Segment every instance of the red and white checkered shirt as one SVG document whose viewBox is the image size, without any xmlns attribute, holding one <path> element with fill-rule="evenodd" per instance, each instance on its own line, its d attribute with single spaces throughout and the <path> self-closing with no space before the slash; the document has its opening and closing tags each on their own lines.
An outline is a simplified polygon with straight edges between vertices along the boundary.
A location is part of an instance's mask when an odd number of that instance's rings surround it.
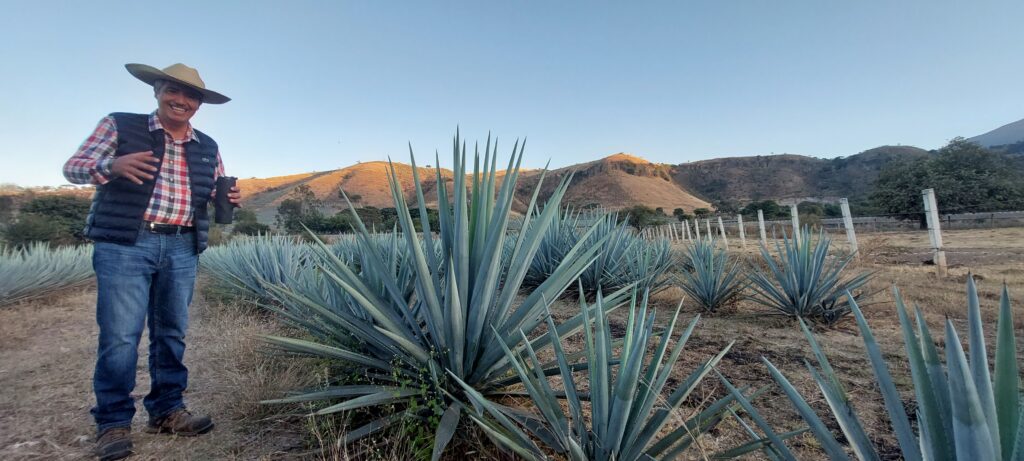
<svg viewBox="0 0 1024 461">
<path fill-rule="evenodd" d="M 165 130 L 165 150 L 161 167 L 156 176 L 155 184 L 147 210 L 144 215 L 143 220 L 159 223 L 186 226 L 191 226 L 193 221 L 193 212 L 191 200 L 190 182 L 185 153 L 185 144 L 192 140 L 200 142 L 190 125 L 184 139 L 176 140 Z M 64 176 L 72 183 L 102 185 L 114 179 L 111 169 L 115 156 L 118 136 L 115 120 L 110 115 L 102 119 L 92 134 L 88 137 L 64 166 Z M 149 115 L 149 132 L 163 129 L 156 112 Z M 225 173 L 219 150 L 217 156 L 217 165 L 214 180 Z"/>
</svg>

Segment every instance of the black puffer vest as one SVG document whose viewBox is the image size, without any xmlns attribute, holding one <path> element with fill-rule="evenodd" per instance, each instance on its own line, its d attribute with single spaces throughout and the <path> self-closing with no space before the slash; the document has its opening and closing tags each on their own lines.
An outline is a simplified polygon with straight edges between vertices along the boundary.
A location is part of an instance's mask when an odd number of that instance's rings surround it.
<svg viewBox="0 0 1024 461">
<path fill-rule="evenodd" d="M 85 235 L 92 240 L 130 245 L 135 243 L 146 210 L 155 185 L 155 179 L 146 181 L 138 185 L 125 178 L 116 178 L 97 188 L 87 221 Z M 214 186 L 218 147 L 214 139 L 194 129 L 198 142 L 191 140 L 185 146 L 194 214 L 193 223 L 196 229 L 197 253 L 201 253 L 207 246 L 208 233 L 210 222 L 207 208 Z M 148 114 L 112 113 L 118 133 L 116 156 L 145 151 L 151 151 L 162 163 L 165 150 L 165 135 L 163 130 L 149 131 Z"/>
</svg>

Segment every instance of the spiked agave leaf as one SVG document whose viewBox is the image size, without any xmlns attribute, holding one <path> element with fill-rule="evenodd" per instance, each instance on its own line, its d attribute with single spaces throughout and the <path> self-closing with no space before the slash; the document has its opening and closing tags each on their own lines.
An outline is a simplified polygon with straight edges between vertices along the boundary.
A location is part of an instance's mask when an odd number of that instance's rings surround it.
<svg viewBox="0 0 1024 461">
<path fill-rule="evenodd" d="M 289 285 L 303 273 L 311 268 L 311 250 L 309 246 L 297 242 L 294 237 L 280 236 L 257 236 L 253 237 L 238 237 L 225 244 L 210 248 L 200 256 L 200 268 L 212 277 L 233 287 L 241 292 L 262 300 L 270 299 L 270 295 L 265 288 L 267 284 L 280 285 Z"/>
<path fill-rule="evenodd" d="M 407 290 L 390 259 L 371 242 L 371 235 L 353 211 L 361 254 L 358 272 L 331 251 L 319 251 L 317 265 L 327 279 L 349 295 L 365 316 L 345 316 L 289 287 L 271 287 L 272 294 L 284 305 L 301 304 L 311 313 L 305 327 L 319 335 L 336 333 L 340 339 L 311 341 L 274 337 L 267 340 L 283 349 L 365 367 L 365 383 L 345 383 L 288 398 L 339 402 L 320 411 L 324 413 L 370 407 L 385 415 L 346 435 L 348 441 L 391 426 L 399 413 L 426 419 L 435 408 L 444 414 L 438 426 L 434 458 L 439 457 L 458 424 L 469 394 L 455 379 L 481 394 L 500 395 L 510 383 L 507 379 L 513 365 L 504 352 L 505 346 L 519 351 L 529 344 L 536 350 L 553 345 L 543 337 L 525 340 L 543 321 L 547 299 L 554 299 L 591 263 L 601 246 L 583 239 L 570 249 L 552 274 L 536 288 L 520 296 L 519 290 L 548 226 L 554 221 L 569 178 L 562 181 L 541 211 L 537 211 L 538 190 L 534 191 L 519 234 L 508 234 L 509 219 L 523 148 L 517 142 L 500 186 L 497 177 L 497 148 L 488 140 L 482 161 L 477 151 L 471 175 L 467 175 L 466 148 L 456 135 L 454 143 L 454 185 L 450 193 L 438 169 L 438 229 L 431 229 L 415 160 L 411 154 L 416 197 L 423 233 L 418 233 L 393 165 L 388 177 L 405 248 L 404 265 L 410 267 L 413 290 Z M 560 338 L 583 328 L 585 319 L 578 315 L 559 326 L 555 334 Z M 604 306 L 609 309 L 625 298 L 625 290 L 618 291 Z M 500 257 L 508 238 L 515 239 L 508 259 Z M 416 392 L 399 392 L 394 389 L 413 388 Z"/>
<path fill-rule="evenodd" d="M 655 311 L 647 309 L 647 292 L 638 304 L 634 291 L 620 354 L 615 358 L 614 350 L 621 347 L 612 340 L 603 297 L 598 293 L 595 305 L 589 305 L 581 298 L 581 313 L 586 317 L 595 316 L 594 322 L 584 321 L 584 355 L 588 373 L 589 393 L 584 397 L 570 361 L 556 336 L 551 338 L 562 384 L 560 391 L 551 386 L 536 352 L 528 343 L 521 351 L 505 350 L 539 414 L 527 424 L 510 409 L 487 400 L 478 394 L 467 392 L 476 411 L 471 418 L 497 440 L 527 459 L 546 459 L 545 452 L 528 437 L 529 432 L 551 449 L 573 460 L 625 460 L 674 459 L 690 447 L 699 436 L 715 427 L 729 411 L 735 411 L 739 406 L 731 395 L 712 403 L 677 429 L 667 433 L 663 431 L 675 411 L 729 350 L 731 344 L 699 366 L 665 400 L 663 396 L 670 375 L 699 319 L 695 317 L 677 339 L 674 347 L 668 347 L 680 313 L 678 309 L 658 342 L 653 341 Z M 548 314 L 548 332 L 555 332 L 558 328 Z M 589 400 L 591 409 L 589 417 L 584 411 L 583 400 Z M 736 450 L 734 456 L 757 449 L 753 444 L 749 450 Z M 653 345 L 654 355 L 648 361 L 645 356 Z M 568 413 L 561 404 L 563 397 L 567 404 Z M 618 363 L 617 372 L 613 371 L 612 363 Z"/>
<path fill-rule="evenodd" d="M 912 324 L 899 291 L 894 288 L 897 310 L 909 361 L 917 408 L 917 435 L 913 430 L 885 361 L 870 329 L 855 301 L 851 301 L 851 307 L 863 336 L 865 345 L 904 459 L 913 460 L 1019 460 L 1023 456 L 1021 444 L 1024 439 L 1021 417 L 1024 407 L 1020 394 L 1019 370 L 1008 289 L 1003 287 L 997 328 L 994 379 L 989 373 L 990 366 L 986 350 L 977 290 L 972 276 L 967 279 L 969 360 L 963 349 L 958 333 L 949 319 L 945 322 L 946 366 L 942 366 L 930 331 L 919 308 L 915 308 L 916 325 Z M 804 328 L 818 362 L 818 367 L 807 366 L 820 387 L 831 410 L 859 460 L 874 460 L 879 458 L 836 375 L 811 333 Z M 817 415 L 806 406 L 802 397 L 776 368 L 764 358 L 772 375 L 813 429 L 824 426 Z M 822 443 L 831 459 L 846 459 L 834 437 L 826 430 L 813 430 L 814 434 Z"/>
<path fill-rule="evenodd" d="M 784 315 L 833 325 L 850 312 L 850 304 L 841 302 L 842 296 L 848 291 L 853 292 L 865 285 L 873 274 L 867 272 L 851 277 L 844 277 L 845 270 L 854 256 L 831 257 L 827 254 L 832 240 L 823 231 L 814 239 L 808 228 L 804 226 L 800 239 L 790 239 L 783 235 L 783 244 L 776 243 L 776 249 L 781 261 L 776 262 L 765 246 L 761 246 L 762 259 L 768 269 L 755 268 L 750 277 L 754 291 L 751 300 L 776 310 Z"/>
<path fill-rule="evenodd" d="M 44 243 L 36 243 L 20 249 L 11 249 L 0 247 L 0 306 L 48 295 L 55 291 L 80 285 L 91 279 L 94 274 L 92 267 L 92 246 L 69 246 L 53 248 Z"/>
<path fill-rule="evenodd" d="M 727 250 L 723 248 L 716 248 L 716 241 L 708 239 L 703 239 L 691 243 L 684 255 L 684 266 L 688 270 L 683 270 L 680 279 L 680 287 L 697 303 L 709 312 L 714 312 L 717 308 L 738 298 L 747 284 L 738 261 L 730 261 Z"/>
</svg>

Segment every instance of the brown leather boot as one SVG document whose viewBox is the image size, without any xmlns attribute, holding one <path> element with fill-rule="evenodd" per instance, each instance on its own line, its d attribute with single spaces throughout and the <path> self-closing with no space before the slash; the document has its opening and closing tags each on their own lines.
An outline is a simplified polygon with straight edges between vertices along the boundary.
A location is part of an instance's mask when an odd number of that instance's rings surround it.
<svg viewBox="0 0 1024 461">
<path fill-rule="evenodd" d="M 95 453 L 98 458 L 102 461 L 110 461 L 122 459 L 131 455 L 133 446 L 129 427 L 113 427 L 105 430 L 98 435 L 96 444 Z"/>
<path fill-rule="evenodd" d="M 213 429 L 214 425 L 210 417 L 206 415 L 198 416 L 194 415 L 185 408 L 181 408 L 157 420 L 151 417 L 145 430 L 148 433 L 162 433 L 186 436 L 197 436 L 206 433 Z"/>
</svg>

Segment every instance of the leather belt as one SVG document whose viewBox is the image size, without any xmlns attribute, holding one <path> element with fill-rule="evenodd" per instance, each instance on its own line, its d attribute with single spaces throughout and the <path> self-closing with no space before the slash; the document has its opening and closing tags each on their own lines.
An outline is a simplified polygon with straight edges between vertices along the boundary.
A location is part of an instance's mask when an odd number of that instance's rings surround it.
<svg viewBox="0 0 1024 461">
<path fill-rule="evenodd" d="M 144 221 L 143 224 L 143 229 L 149 232 L 157 234 L 179 234 L 191 233 L 195 231 L 194 226 L 185 226 L 166 224 Z"/>
</svg>

